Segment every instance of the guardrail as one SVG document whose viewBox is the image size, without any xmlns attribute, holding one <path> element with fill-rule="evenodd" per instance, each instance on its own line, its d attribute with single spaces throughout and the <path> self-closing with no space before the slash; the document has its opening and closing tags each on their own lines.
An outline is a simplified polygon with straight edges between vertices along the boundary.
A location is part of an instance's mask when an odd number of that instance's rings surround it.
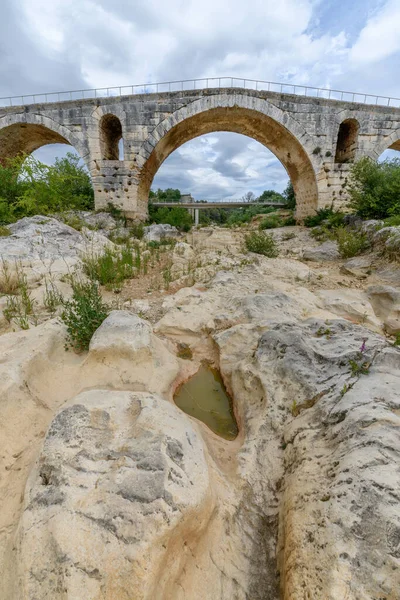
<svg viewBox="0 0 400 600">
<path fill-rule="evenodd" d="M 4 97 L 0 98 L 0 107 L 11 106 L 98 98 L 117 97 L 129 95 L 142 94 L 222 88 L 235 88 L 291 94 L 366 104 L 371 104 L 383 106 L 400 107 L 400 98 L 395 98 L 362 93 L 285 83 L 281 83 L 232 77 L 215 77 L 144 84 L 136 85 L 54 92 Z"/>
</svg>

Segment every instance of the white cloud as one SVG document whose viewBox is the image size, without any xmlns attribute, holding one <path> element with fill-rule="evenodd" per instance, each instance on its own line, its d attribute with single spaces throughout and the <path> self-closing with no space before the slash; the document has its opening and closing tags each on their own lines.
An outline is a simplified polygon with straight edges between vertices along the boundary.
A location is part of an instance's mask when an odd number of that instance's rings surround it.
<svg viewBox="0 0 400 600">
<path fill-rule="evenodd" d="M 382 9 L 378 11 L 369 19 L 352 48 L 349 57 L 351 62 L 358 65 L 370 64 L 381 60 L 399 51 L 400 49 L 400 4 L 399 0 L 388 0 Z"/>
<path fill-rule="evenodd" d="M 0 89 L 2 95 L 87 87 L 103 87 L 198 77 L 233 76 L 386 94 L 400 96 L 398 69 L 400 46 L 400 0 L 354 0 L 338 14 L 339 3 L 333 0 L 201 0 L 70 0 L 4 0 L 0 25 Z M 249 190 L 259 193 L 266 188 L 284 189 L 287 176 L 277 159 L 260 145 L 234 134 L 213 134 L 190 142 L 169 157 L 156 176 L 155 185 L 178 187 L 199 197 L 239 197 Z"/>
</svg>

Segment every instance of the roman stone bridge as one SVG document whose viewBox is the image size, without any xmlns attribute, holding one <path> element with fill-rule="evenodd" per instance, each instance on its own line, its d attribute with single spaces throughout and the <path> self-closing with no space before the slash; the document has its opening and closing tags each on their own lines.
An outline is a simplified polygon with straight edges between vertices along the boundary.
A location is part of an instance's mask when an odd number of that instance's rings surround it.
<svg viewBox="0 0 400 600">
<path fill-rule="evenodd" d="M 386 148 L 400 149 L 400 108 L 330 99 L 303 95 L 234 87 L 211 88 L 136 94 L 23 104 L 0 108 L 0 160 L 33 151 L 46 144 L 63 143 L 73 146 L 87 165 L 93 181 L 96 207 L 101 208 L 111 202 L 124 210 L 129 218 L 146 218 L 150 186 L 159 167 L 170 154 L 186 142 L 200 135 L 220 131 L 236 132 L 257 140 L 272 151 L 285 167 L 294 187 L 297 200 L 297 217 L 301 218 L 326 205 L 341 206 L 346 200 L 345 184 L 352 162 L 366 155 L 376 160 Z"/>
</svg>

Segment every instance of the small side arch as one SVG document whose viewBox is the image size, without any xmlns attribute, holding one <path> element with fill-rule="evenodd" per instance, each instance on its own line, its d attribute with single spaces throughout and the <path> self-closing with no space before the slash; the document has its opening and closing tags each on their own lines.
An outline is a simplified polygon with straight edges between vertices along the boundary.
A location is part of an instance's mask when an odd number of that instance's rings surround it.
<svg viewBox="0 0 400 600">
<path fill-rule="evenodd" d="M 354 162 L 354 161 L 358 147 L 358 142 L 359 124 L 357 120 L 353 118 L 350 118 L 345 120 L 340 124 L 338 133 L 335 158 L 335 162 L 341 164 Z"/>
<path fill-rule="evenodd" d="M 375 148 L 369 154 L 373 159 L 377 160 L 381 155 L 384 151 L 389 149 L 394 150 L 400 151 L 400 128 L 395 129 L 389 136 L 385 136 Z"/>
<path fill-rule="evenodd" d="M 33 152 L 44 145 L 60 143 L 69 145 L 75 148 L 88 167 L 89 153 L 87 146 L 85 142 L 64 126 L 57 123 L 50 118 L 27 113 L 19 114 L 7 115 L 0 119 L 0 161 L 8 158 L 12 158 L 20 154 L 29 154 Z"/>
<path fill-rule="evenodd" d="M 122 135 L 122 127 L 120 119 L 115 115 L 111 113 L 107 113 L 102 116 L 99 122 L 99 134 L 101 158 L 104 160 L 121 160 L 121 145 L 120 143 L 123 138 Z"/>
</svg>

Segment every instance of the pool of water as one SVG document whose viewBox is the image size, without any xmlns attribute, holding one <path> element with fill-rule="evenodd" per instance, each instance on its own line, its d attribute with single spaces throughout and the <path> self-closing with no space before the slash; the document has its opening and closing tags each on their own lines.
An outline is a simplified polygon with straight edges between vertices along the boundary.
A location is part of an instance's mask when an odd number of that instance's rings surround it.
<svg viewBox="0 0 400 600">
<path fill-rule="evenodd" d="M 234 415 L 232 407 L 232 401 L 225 388 L 221 377 L 218 370 L 202 365 L 195 375 L 194 375 L 178 389 L 174 398 L 175 404 L 188 414 L 202 421 L 213 431 L 225 439 L 230 440 L 235 439 L 238 433 L 238 427 Z"/>
</svg>

